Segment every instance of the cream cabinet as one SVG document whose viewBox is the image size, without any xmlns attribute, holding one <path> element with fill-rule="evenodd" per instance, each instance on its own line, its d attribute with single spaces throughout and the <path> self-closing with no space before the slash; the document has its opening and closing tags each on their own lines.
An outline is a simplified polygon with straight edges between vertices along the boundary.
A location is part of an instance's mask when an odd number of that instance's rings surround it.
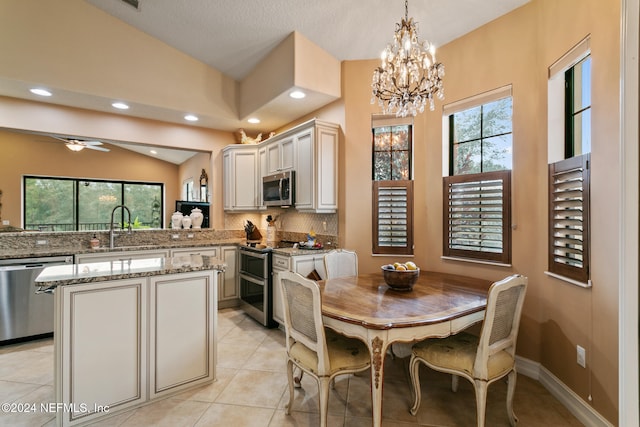
<svg viewBox="0 0 640 427">
<path fill-rule="evenodd" d="M 295 206 L 298 211 L 317 213 L 336 213 L 338 206 L 338 156 L 339 126 L 332 124 L 314 120 L 305 128 L 299 130 L 294 137 L 296 149 L 296 160 L 295 164 L 296 176 L 296 193 Z"/>
<path fill-rule="evenodd" d="M 149 394 L 149 398 L 153 399 L 200 383 L 207 382 L 214 379 L 215 359 L 215 350 L 214 346 L 217 308 L 215 290 L 209 275 L 193 273 L 174 276 L 156 276 L 150 278 L 149 295 Z"/>
<path fill-rule="evenodd" d="M 283 297 L 278 275 L 279 271 L 291 271 L 296 272 L 306 277 L 315 270 L 322 279 L 326 277 L 324 265 L 324 254 L 301 255 L 289 256 L 274 254 L 272 258 L 273 286 L 273 318 L 280 324 L 284 324 L 284 316 L 282 302 Z"/>
<path fill-rule="evenodd" d="M 135 251 L 117 251 L 117 247 L 116 250 L 111 252 L 89 253 L 75 254 L 75 264 L 105 262 L 125 262 L 134 259 L 140 259 L 163 258 L 169 256 L 169 250 L 158 249 Z"/>
<path fill-rule="evenodd" d="M 210 381 L 215 380 L 217 309 L 217 271 L 208 270 L 192 272 L 117 280 L 99 281 L 87 284 L 59 286 L 54 294 L 56 304 L 54 330 L 56 338 L 54 347 L 55 401 L 71 409 L 58 412 L 56 424 L 66 426 L 91 423 L 106 415 L 111 415 L 159 397 Z"/>
<path fill-rule="evenodd" d="M 239 286 L 237 274 L 238 251 L 236 246 L 221 246 L 219 249 L 219 254 L 218 256 L 226 265 L 225 271 L 221 275 L 219 282 L 219 294 L 218 299 L 220 308 L 226 308 L 239 305 Z"/>
<path fill-rule="evenodd" d="M 287 170 L 293 170 L 296 174 L 295 207 L 299 212 L 318 213 L 335 213 L 338 208 L 338 159 L 339 125 L 312 119 L 256 145 L 229 145 L 223 149 L 223 198 L 225 211 L 255 211 L 263 209 L 262 202 L 262 177 Z"/>
<path fill-rule="evenodd" d="M 290 257 L 276 254 L 274 254 L 272 258 L 273 290 L 273 319 L 279 323 L 284 325 L 284 316 L 282 300 L 283 296 L 278 274 L 280 271 L 290 271 Z"/>
<path fill-rule="evenodd" d="M 221 273 L 218 282 L 218 300 L 219 308 L 227 308 L 239 305 L 239 296 L 236 270 L 237 262 L 237 246 L 216 246 L 214 247 L 197 247 L 174 249 L 171 250 L 171 256 L 190 255 L 203 255 L 215 257 L 222 260 L 226 265 L 225 271 Z"/>
<path fill-rule="evenodd" d="M 223 148 L 223 208 L 227 211 L 248 211 L 257 210 L 261 203 L 259 199 L 258 182 L 258 178 L 259 171 L 258 166 L 258 147 L 255 145 L 231 145 Z"/>
<path fill-rule="evenodd" d="M 147 309 L 147 278 L 134 279 L 60 287 L 54 293 L 58 306 L 65 310 L 56 310 L 55 334 L 56 402 L 83 403 L 86 407 L 74 406 L 62 414 L 62 425 L 74 425 L 101 416 L 104 408 L 111 413 L 140 404 L 148 400 L 147 389 L 147 350 L 146 339 L 148 334 Z"/>
<path fill-rule="evenodd" d="M 293 169 L 295 160 L 295 152 L 294 137 L 287 137 L 283 139 L 264 142 L 266 145 L 266 156 L 267 164 L 266 173 L 261 176 L 269 175 Z"/>
</svg>

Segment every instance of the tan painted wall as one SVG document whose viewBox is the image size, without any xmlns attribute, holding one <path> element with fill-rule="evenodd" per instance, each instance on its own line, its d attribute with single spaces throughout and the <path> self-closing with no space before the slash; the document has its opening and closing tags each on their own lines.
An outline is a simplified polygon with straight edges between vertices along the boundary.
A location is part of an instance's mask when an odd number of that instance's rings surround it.
<svg viewBox="0 0 640 427">
<path fill-rule="evenodd" d="M 3 192 L 2 205 L 2 219 L 9 220 L 12 226 L 22 226 L 22 175 L 38 175 L 59 177 L 90 178 L 138 181 L 161 182 L 165 185 L 165 201 L 171 201 L 165 216 L 165 227 L 172 212 L 170 209 L 180 190 L 178 178 L 178 166 L 114 146 L 108 146 L 111 151 L 107 152 L 85 149 L 79 152 L 73 152 L 67 149 L 63 143 L 44 136 L 0 130 L 0 188 Z"/>
<path fill-rule="evenodd" d="M 224 215 L 222 199 L 222 160 L 221 149 L 225 146 L 236 142 L 233 133 L 195 127 L 134 118 L 115 114 L 110 114 L 58 106 L 51 104 L 32 102 L 12 98 L 0 97 L 0 128 L 47 133 L 58 133 L 84 137 L 118 141 L 125 141 L 156 146 L 173 147 L 204 152 L 208 158 L 211 152 L 209 164 L 206 168 L 210 179 L 210 188 L 213 195 L 211 210 L 211 227 L 219 229 L 224 227 Z M 178 189 L 173 195 L 167 194 L 165 211 L 170 215 L 174 207 L 174 202 L 180 193 Z M 166 179 L 166 183 L 179 189 L 183 180 L 176 175 Z M 20 203 L 5 193 L 3 197 L 3 205 Z M 19 220 L 19 212 L 16 219 L 11 219 L 12 223 Z M 29 158 L 29 154 L 24 154 L 27 163 Z M 5 185 L 0 179 L 0 189 Z M 168 224 L 167 216 L 164 224 Z M 136 168 L 134 163 L 131 168 Z"/>
<path fill-rule="evenodd" d="M 619 168 L 617 143 L 619 136 L 619 36 L 620 6 L 618 0 L 535 0 L 527 5 L 440 48 L 438 54 L 447 71 L 445 79 L 446 103 L 469 97 L 507 84 L 513 84 L 514 113 L 513 192 L 513 266 L 509 268 L 442 260 L 442 104 L 416 118 L 414 130 L 415 180 L 415 260 L 422 268 L 477 276 L 495 280 L 517 272 L 528 276 L 530 284 L 522 320 L 518 354 L 541 364 L 588 403 L 591 395 L 593 408 L 615 424 L 618 418 L 617 287 L 619 185 L 614 174 L 607 172 Z M 547 268 L 547 171 L 546 118 L 547 67 L 589 33 L 592 41 L 593 71 L 592 267 L 593 289 L 585 289 L 550 278 L 543 273 Z M 371 252 L 371 155 L 370 114 L 380 112 L 375 105 L 370 105 L 370 78 L 378 60 L 343 63 L 344 141 L 340 185 L 340 232 L 343 245 L 358 251 L 361 271 L 374 271 L 393 258 L 368 256 Z M 576 344 L 587 349 L 587 369 L 576 365 Z"/>
</svg>

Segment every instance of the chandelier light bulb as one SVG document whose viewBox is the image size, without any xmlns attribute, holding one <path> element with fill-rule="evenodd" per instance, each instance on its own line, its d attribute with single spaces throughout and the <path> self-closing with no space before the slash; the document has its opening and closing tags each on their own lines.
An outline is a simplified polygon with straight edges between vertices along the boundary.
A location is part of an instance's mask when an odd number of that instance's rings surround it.
<svg viewBox="0 0 640 427">
<path fill-rule="evenodd" d="M 444 99 L 443 85 L 442 80 L 444 76 L 444 65 L 435 60 L 435 45 L 426 41 L 420 42 L 418 38 L 417 25 L 412 18 L 408 18 L 408 0 L 405 0 L 405 17 L 396 26 L 393 42 L 382 51 L 381 58 L 381 65 L 374 70 L 372 85 L 372 104 L 377 101 L 385 114 L 394 114 L 399 117 L 403 117 L 423 112 L 428 101 L 430 110 L 434 110 L 434 98 Z"/>
</svg>

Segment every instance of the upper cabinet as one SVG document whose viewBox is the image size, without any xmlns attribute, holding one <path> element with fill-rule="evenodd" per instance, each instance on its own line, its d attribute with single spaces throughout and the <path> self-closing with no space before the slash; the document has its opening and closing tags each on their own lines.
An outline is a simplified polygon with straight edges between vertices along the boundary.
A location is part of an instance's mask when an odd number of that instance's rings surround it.
<svg viewBox="0 0 640 427">
<path fill-rule="evenodd" d="M 223 184 L 224 210 L 231 211 L 248 211 L 258 209 L 260 204 L 258 185 L 259 172 L 258 165 L 258 152 L 255 145 L 231 145 L 223 148 Z"/>
<path fill-rule="evenodd" d="M 269 175 L 285 171 L 294 169 L 295 153 L 294 139 L 291 137 L 279 140 L 270 140 L 266 142 L 266 152 L 267 166 L 266 173 L 261 176 Z"/>
<path fill-rule="evenodd" d="M 224 210 L 229 211 L 242 211 L 265 209 L 262 205 L 262 177 L 288 170 L 294 170 L 296 174 L 295 191 L 295 207 L 299 212 L 320 213 L 336 213 L 338 205 L 338 155 L 339 125 L 312 119 L 256 145 L 231 145 L 223 148 Z"/>
<path fill-rule="evenodd" d="M 337 125 L 318 121 L 313 121 L 309 127 L 301 130 L 294 137 L 296 148 L 296 209 L 302 212 L 327 213 L 335 213 L 338 206 L 338 132 L 339 128 Z"/>
</svg>

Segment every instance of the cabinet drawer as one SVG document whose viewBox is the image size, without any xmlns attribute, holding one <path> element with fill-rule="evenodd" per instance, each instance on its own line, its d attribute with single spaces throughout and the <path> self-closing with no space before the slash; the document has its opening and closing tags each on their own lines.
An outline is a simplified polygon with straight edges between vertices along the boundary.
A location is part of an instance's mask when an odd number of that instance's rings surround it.
<svg viewBox="0 0 640 427">
<path fill-rule="evenodd" d="M 275 255 L 272 260 L 272 265 L 273 269 L 281 269 L 288 270 L 289 268 L 289 258 L 287 257 L 283 257 Z"/>
</svg>

